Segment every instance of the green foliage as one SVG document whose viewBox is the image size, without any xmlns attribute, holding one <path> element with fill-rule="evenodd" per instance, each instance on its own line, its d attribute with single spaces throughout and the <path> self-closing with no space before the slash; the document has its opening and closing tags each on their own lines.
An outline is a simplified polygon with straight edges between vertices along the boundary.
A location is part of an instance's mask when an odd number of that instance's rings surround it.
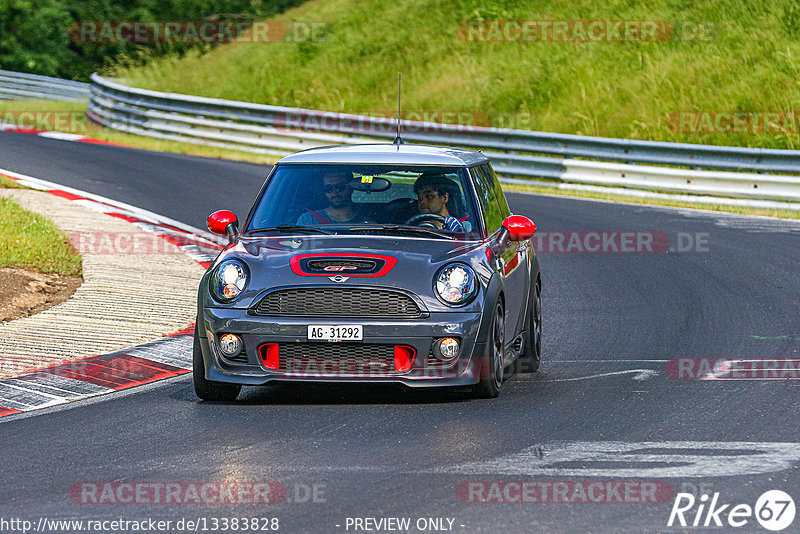
<svg viewBox="0 0 800 534">
<path fill-rule="evenodd" d="M 0 0 L 0 68 L 86 81 L 91 73 L 120 62 L 130 65 L 142 65 L 153 58 L 168 54 L 183 54 L 190 50 L 208 51 L 212 45 L 196 43 L 192 44 L 159 42 L 146 44 L 128 43 L 87 42 L 76 29 L 79 21 L 119 21 L 144 22 L 219 20 L 250 21 L 268 17 L 302 2 L 304 0 Z"/>
<path fill-rule="evenodd" d="M 56 0 L 0 0 L 0 68 L 10 70 L 38 73 L 48 75 L 60 75 L 60 67 L 69 60 L 67 29 L 71 21 L 69 12 L 63 3 Z"/>
<path fill-rule="evenodd" d="M 82 262 L 81 257 L 70 244 L 67 236 L 46 218 L 23 209 L 16 202 L 4 197 L 0 197 L 0 267 L 12 266 L 33 268 L 46 273 L 57 273 L 71 275 L 80 274 Z"/>
<path fill-rule="evenodd" d="M 493 124 L 504 127 L 626 138 L 781 148 L 800 148 L 798 128 L 765 132 L 733 132 L 675 131 L 675 118 L 681 111 L 735 111 L 800 114 L 800 9 L 796 0 L 608 0 L 600 3 L 593 0 L 311 0 L 275 20 L 310 20 L 328 24 L 325 38 L 316 42 L 223 45 L 206 53 L 190 51 L 181 56 L 170 54 L 141 68 L 120 69 L 117 73 L 139 87 L 262 103 L 345 112 L 378 112 L 395 109 L 397 73 L 403 73 L 404 108 L 409 111 L 453 111 L 488 116 Z M 579 42 L 467 41 L 461 31 L 466 21 L 502 19 L 521 21 L 585 20 L 662 21 L 674 30 L 673 38 L 647 42 Z"/>
</svg>

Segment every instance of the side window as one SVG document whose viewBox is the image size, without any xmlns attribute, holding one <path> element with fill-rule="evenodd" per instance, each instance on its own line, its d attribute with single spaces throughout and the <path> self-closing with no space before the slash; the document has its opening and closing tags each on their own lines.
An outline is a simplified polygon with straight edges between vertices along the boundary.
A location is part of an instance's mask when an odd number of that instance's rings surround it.
<svg viewBox="0 0 800 534">
<path fill-rule="evenodd" d="M 503 220 L 511 214 L 509 207 L 500 182 L 496 174 L 489 163 L 484 165 L 484 166 L 489 173 L 491 174 L 497 199 Z"/>
<path fill-rule="evenodd" d="M 479 202 L 486 224 L 487 235 L 493 234 L 501 225 L 504 218 L 501 212 L 500 203 L 497 198 L 497 190 L 494 183 L 494 177 L 486 164 L 469 169 L 474 178 L 474 182 Z"/>
</svg>

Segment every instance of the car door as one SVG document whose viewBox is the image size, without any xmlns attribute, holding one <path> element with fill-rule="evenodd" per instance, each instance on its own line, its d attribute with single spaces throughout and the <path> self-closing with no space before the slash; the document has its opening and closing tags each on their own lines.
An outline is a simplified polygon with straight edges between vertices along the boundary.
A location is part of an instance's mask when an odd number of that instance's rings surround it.
<svg viewBox="0 0 800 534">
<path fill-rule="evenodd" d="M 505 335 L 506 343 L 511 343 L 515 335 L 523 329 L 524 319 L 524 309 L 527 304 L 529 280 L 528 265 L 529 247 L 524 243 L 509 242 L 507 246 L 500 252 L 500 263 L 498 272 L 504 281 L 506 310 Z M 500 228 L 504 219 L 511 214 L 499 181 L 488 162 L 471 169 L 487 229 L 487 235 L 491 235 L 497 232 Z"/>
</svg>

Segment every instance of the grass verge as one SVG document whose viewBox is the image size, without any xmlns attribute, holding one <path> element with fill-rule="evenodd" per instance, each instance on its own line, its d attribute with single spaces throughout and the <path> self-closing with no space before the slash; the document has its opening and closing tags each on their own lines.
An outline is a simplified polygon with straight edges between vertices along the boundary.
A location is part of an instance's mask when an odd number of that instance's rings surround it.
<svg viewBox="0 0 800 534">
<path fill-rule="evenodd" d="M 800 147 L 800 39 L 800 4 L 795 0 L 708 0 L 701 2 L 666 0 L 577 0 L 566 2 L 491 0 L 312 0 L 269 20 L 270 27 L 292 22 L 313 24 L 320 30 L 309 39 L 279 39 L 273 42 L 236 42 L 219 46 L 205 53 L 196 51 L 154 59 L 144 67 L 119 65 L 114 72 L 137 87 L 245 101 L 321 110 L 390 115 L 397 106 L 397 74 L 403 74 L 403 108 L 408 115 L 427 113 L 440 118 L 452 112 L 495 126 L 606 137 L 754 147 L 795 149 Z M 560 37 L 540 28 L 555 21 L 572 28 L 574 21 L 617 21 L 606 29 L 628 22 L 656 21 L 669 30 L 656 39 L 616 38 L 610 30 L 591 40 L 572 30 Z M 524 21 L 533 22 L 533 31 L 524 40 L 518 26 Z M 476 35 L 464 30 L 469 21 L 485 24 Z M 514 22 L 500 27 L 496 21 Z"/>
<path fill-rule="evenodd" d="M 15 181 L 0 175 L 0 188 L 13 189 L 26 189 L 26 187 L 21 185 Z"/>
<path fill-rule="evenodd" d="M 44 273 L 55 273 L 65 275 L 81 275 L 82 258 L 70 244 L 67 236 L 52 223 L 43 217 L 23 209 L 11 199 L 0 197 L 0 268 L 9 266 L 34 269 Z"/>
</svg>

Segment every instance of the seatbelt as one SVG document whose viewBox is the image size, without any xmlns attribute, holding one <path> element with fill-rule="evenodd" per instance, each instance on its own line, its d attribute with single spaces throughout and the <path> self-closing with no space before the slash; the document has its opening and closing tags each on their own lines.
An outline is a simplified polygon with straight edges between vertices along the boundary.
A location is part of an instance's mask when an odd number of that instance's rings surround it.
<svg viewBox="0 0 800 534">
<path fill-rule="evenodd" d="M 323 224 L 330 224 L 333 222 L 323 215 L 313 210 L 305 208 L 307 209 L 304 210 L 312 215 L 312 216 L 318 223 Z"/>
</svg>

